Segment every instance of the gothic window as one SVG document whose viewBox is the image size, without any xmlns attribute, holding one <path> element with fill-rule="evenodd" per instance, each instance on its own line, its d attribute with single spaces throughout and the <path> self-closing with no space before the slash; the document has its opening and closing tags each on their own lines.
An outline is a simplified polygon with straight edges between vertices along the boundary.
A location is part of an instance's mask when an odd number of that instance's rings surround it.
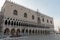
<svg viewBox="0 0 60 40">
<path fill-rule="evenodd" d="M 17 25 L 18 27 L 18 23 L 17 21 Z"/>
<path fill-rule="evenodd" d="M 44 23 L 44 18 L 42 20 Z"/>
<path fill-rule="evenodd" d="M 37 30 L 35 30 L 35 33 L 37 33 Z"/>
<path fill-rule="evenodd" d="M 20 23 L 19 21 L 19 25 L 20 27 Z"/>
<path fill-rule="evenodd" d="M 13 13 L 14 15 L 18 15 L 18 14 L 17 10 L 14 10 Z"/>
<path fill-rule="evenodd" d="M 38 16 L 38 23 L 40 23 L 40 18 Z"/>
<path fill-rule="evenodd" d="M 52 21 L 49 22 L 52 24 Z"/>
<path fill-rule="evenodd" d="M 24 17 L 28 18 L 27 17 L 27 13 L 24 13 Z"/>
<path fill-rule="evenodd" d="M 34 15 L 32 15 L 32 19 L 34 19 Z"/>
<path fill-rule="evenodd" d="M 47 18 L 47 23 L 49 23 L 48 19 Z"/>
<path fill-rule="evenodd" d="M 14 23 L 14 27 L 16 24 L 16 20 Z"/>
<path fill-rule="evenodd" d="M 10 25 L 10 19 L 8 22 L 8 25 Z"/>
<path fill-rule="evenodd" d="M 7 20 L 5 20 L 5 25 L 7 25 Z"/>
<path fill-rule="evenodd" d="M 29 30 L 29 33 L 31 33 L 31 30 Z"/>
<path fill-rule="evenodd" d="M 11 21 L 11 25 L 13 25 L 13 21 Z"/>
<path fill-rule="evenodd" d="M 7 19 L 9 19 L 8 17 Z"/>
<path fill-rule="evenodd" d="M 39 35 L 39 31 L 38 29 L 38 33 Z"/>
</svg>

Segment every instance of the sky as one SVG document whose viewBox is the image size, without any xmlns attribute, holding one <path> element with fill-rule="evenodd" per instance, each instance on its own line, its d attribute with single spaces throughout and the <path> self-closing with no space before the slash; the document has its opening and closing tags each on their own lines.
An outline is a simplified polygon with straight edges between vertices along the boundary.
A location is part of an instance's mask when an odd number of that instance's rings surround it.
<svg viewBox="0 0 60 40">
<path fill-rule="evenodd" d="M 30 9 L 37 11 L 38 8 L 38 11 L 42 13 L 43 14 L 47 15 L 51 17 L 53 17 L 54 21 L 54 26 L 57 31 L 59 27 L 60 29 L 60 0 L 8 0 L 13 2 L 19 4 Z M 5 1 L 6 0 L 0 0 L 0 11 L 1 9 L 1 8 L 3 5 Z"/>
</svg>

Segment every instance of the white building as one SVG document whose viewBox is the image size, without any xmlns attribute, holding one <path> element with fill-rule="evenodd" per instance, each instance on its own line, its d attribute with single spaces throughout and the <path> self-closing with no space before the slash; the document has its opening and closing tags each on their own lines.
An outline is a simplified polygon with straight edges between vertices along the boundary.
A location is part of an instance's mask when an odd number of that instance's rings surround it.
<svg viewBox="0 0 60 40">
<path fill-rule="evenodd" d="M 26 33 L 26 34 L 30 35 L 34 35 L 41 34 L 50 33 L 50 31 L 54 31 L 54 27 L 53 18 L 46 15 L 39 13 L 41 12 L 34 11 L 25 7 L 22 6 L 9 1 L 6 1 L 1 9 L 0 16 L 0 21 L 1 19 L 0 24 L 0 29 L 2 30 L 0 30 L 2 34 L 7 35 L 14 35 L 12 36 L 17 35 L 18 37 L 18 35 Z"/>
</svg>

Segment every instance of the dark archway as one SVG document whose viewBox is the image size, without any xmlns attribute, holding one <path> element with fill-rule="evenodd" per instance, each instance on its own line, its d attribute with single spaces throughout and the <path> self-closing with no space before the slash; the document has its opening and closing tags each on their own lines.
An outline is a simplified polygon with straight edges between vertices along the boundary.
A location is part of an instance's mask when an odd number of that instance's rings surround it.
<svg viewBox="0 0 60 40">
<path fill-rule="evenodd" d="M 33 35 L 34 34 L 34 30 L 32 30 Z"/>
<path fill-rule="evenodd" d="M 35 30 L 35 34 L 37 34 L 37 30 Z"/>
<path fill-rule="evenodd" d="M 17 26 L 19 26 L 18 22 L 17 21 Z"/>
<path fill-rule="evenodd" d="M 31 34 L 31 30 L 29 30 L 29 34 Z"/>
<path fill-rule="evenodd" d="M 11 35 L 14 36 L 15 34 L 15 29 L 13 29 L 15 28 L 11 29 Z"/>
<path fill-rule="evenodd" d="M 22 29 L 22 33 L 24 33 L 24 29 Z"/>
<path fill-rule="evenodd" d="M 20 34 L 20 29 L 17 29 L 16 34 L 18 37 Z"/>
<path fill-rule="evenodd" d="M 7 20 L 5 20 L 5 25 L 7 25 Z"/>
<path fill-rule="evenodd" d="M 26 33 L 28 33 L 28 29 L 26 29 Z"/>
<path fill-rule="evenodd" d="M 40 34 L 39 30 L 38 29 L 38 34 Z"/>
<path fill-rule="evenodd" d="M 15 20 L 14 22 L 14 26 L 18 25 L 17 24 Z"/>
<path fill-rule="evenodd" d="M 13 26 L 13 21 L 11 21 L 11 25 Z"/>
<path fill-rule="evenodd" d="M 11 24 L 9 19 L 8 24 L 9 26 Z"/>
<path fill-rule="evenodd" d="M 8 29 L 10 28 L 6 28 L 4 31 L 5 36 L 6 35 L 9 35 L 10 30 Z"/>
</svg>

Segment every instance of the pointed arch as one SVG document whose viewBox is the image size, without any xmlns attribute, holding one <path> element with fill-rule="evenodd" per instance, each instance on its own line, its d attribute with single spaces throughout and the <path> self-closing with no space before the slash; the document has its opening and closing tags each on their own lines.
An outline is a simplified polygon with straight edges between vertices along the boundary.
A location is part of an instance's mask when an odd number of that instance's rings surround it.
<svg viewBox="0 0 60 40">
<path fill-rule="evenodd" d="M 9 26 L 11 24 L 9 19 L 8 24 Z"/>
<path fill-rule="evenodd" d="M 8 35 L 10 31 L 9 28 L 7 28 L 4 30 L 4 34 L 7 35 Z"/>
<path fill-rule="evenodd" d="M 7 20 L 5 20 L 5 25 L 7 25 Z"/>
<path fill-rule="evenodd" d="M 34 33 L 34 28 L 32 31 L 33 35 Z"/>
<path fill-rule="evenodd" d="M 20 34 L 20 29 L 17 29 L 16 34 L 18 37 Z"/>
<path fill-rule="evenodd" d="M 22 33 L 24 33 L 24 29 L 22 29 Z"/>
<path fill-rule="evenodd" d="M 26 29 L 26 33 L 28 33 L 28 29 Z"/>
<path fill-rule="evenodd" d="M 35 30 L 36 35 L 37 34 L 37 30 Z"/>
<path fill-rule="evenodd" d="M 29 31 L 30 35 L 31 33 L 31 28 Z"/>
<path fill-rule="evenodd" d="M 25 11 L 24 16 L 25 17 L 27 18 L 27 13 Z"/>
<path fill-rule="evenodd" d="M 15 28 L 11 29 L 11 35 L 15 35 L 15 29 L 13 29 Z"/>
</svg>

